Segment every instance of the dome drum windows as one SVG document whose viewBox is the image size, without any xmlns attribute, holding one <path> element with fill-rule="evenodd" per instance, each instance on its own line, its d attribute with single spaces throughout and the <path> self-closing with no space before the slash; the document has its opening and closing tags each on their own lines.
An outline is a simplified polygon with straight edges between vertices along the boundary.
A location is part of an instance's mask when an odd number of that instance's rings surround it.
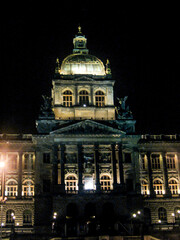
<svg viewBox="0 0 180 240">
<path fill-rule="evenodd" d="M 95 105 L 98 107 L 104 107 L 105 105 L 105 96 L 104 92 L 100 91 L 97 91 L 95 94 Z"/>
<path fill-rule="evenodd" d="M 67 90 L 63 92 L 63 106 L 67 107 L 71 107 L 72 105 L 72 92 L 69 90 Z"/>
<path fill-rule="evenodd" d="M 89 93 L 85 90 L 83 90 L 79 92 L 79 104 L 82 106 L 88 106 L 89 104 Z"/>
</svg>

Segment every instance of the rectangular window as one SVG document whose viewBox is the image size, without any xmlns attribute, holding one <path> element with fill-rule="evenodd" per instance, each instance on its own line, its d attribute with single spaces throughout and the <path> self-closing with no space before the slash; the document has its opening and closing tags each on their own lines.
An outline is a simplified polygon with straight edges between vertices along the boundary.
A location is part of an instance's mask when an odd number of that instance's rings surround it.
<svg viewBox="0 0 180 240">
<path fill-rule="evenodd" d="M 160 154 L 153 154 L 152 153 L 151 158 L 152 169 L 160 169 Z"/>
<path fill-rule="evenodd" d="M 43 153 L 43 163 L 50 163 L 50 153 Z"/>
<path fill-rule="evenodd" d="M 175 154 L 167 154 L 166 157 L 166 164 L 168 169 L 175 169 L 176 168 L 175 161 Z"/>
<path fill-rule="evenodd" d="M 147 169 L 146 168 L 146 155 L 145 154 L 141 154 L 140 157 L 140 168 L 143 170 Z"/>
<path fill-rule="evenodd" d="M 6 155 L 8 156 L 8 166 L 9 170 L 17 170 L 17 166 L 18 162 L 17 163 L 18 155 L 16 154 L 12 154 L 14 153 Z"/>
<path fill-rule="evenodd" d="M 127 163 L 131 163 L 131 153 L 124 153 L 124 162 Z"/>
<path fill-rule="evenodd" d="M 24 170 L 33 170 L 34 168 L 34 154 L 30 153 L 25 153 L 24 156 L 24 163 L 23 167 L 24 165 Z"/>
</svg>

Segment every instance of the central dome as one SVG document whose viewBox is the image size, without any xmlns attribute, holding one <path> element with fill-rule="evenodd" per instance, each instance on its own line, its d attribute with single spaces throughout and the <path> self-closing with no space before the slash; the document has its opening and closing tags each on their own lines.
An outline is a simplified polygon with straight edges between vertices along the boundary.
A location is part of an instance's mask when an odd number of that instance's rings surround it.
<svg viewBox="0 0 180 240">
<path fill-rule="evenodd" d="M 63 61 L 60 69 L 60 74 L 65 75 L 72 75 L 76 74 L 81 75 L 93 75 L 102 76 L 106 75 L 104 64 L 103 65 L 102 61 L 95 56 L 89 54 L 77 53 L 73 53 L 75 54 L 68 55 Z"/>
</svg>

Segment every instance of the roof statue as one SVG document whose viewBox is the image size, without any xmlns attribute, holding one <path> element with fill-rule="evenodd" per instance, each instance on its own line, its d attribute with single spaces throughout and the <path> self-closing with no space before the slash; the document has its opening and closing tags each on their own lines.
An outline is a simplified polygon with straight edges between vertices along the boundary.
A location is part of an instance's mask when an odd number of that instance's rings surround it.
<svg viewBox="0 0 180 240">
<path fill-rule="evenodd" d="M 126 102 L 128 98 L 128 96 L 123 97 L 125 98 L 117 98 L 118 102 L 118 106 L 116 107 L 117 119 L 133 119 L 133 117 L 132 113 L 129 109 L 129 107 L 130 106 L 126 105 Z"/>
<path fill-rule="evenodd" d="M 51 104 L 52 98 L 44 95 L 42 95 L 43 101 L 43 102 L 40 108 L 40 118 L 54 118 L 54 114 L 52 110 L 52 106 Z"/>
</svg>

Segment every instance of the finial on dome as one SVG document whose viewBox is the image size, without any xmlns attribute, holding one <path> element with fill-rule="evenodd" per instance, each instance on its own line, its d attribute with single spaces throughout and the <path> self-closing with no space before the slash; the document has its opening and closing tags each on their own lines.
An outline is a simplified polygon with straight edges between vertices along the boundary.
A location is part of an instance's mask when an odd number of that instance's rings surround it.
<svg viewBox="0 0 180 240">
<path fill-rule="evenodd" d="M 80 33 L 82 33 L 81 30 L 81 26 L 79 24 L 78 29 L 78 33 L 82 34 Z"/>
</svg>

